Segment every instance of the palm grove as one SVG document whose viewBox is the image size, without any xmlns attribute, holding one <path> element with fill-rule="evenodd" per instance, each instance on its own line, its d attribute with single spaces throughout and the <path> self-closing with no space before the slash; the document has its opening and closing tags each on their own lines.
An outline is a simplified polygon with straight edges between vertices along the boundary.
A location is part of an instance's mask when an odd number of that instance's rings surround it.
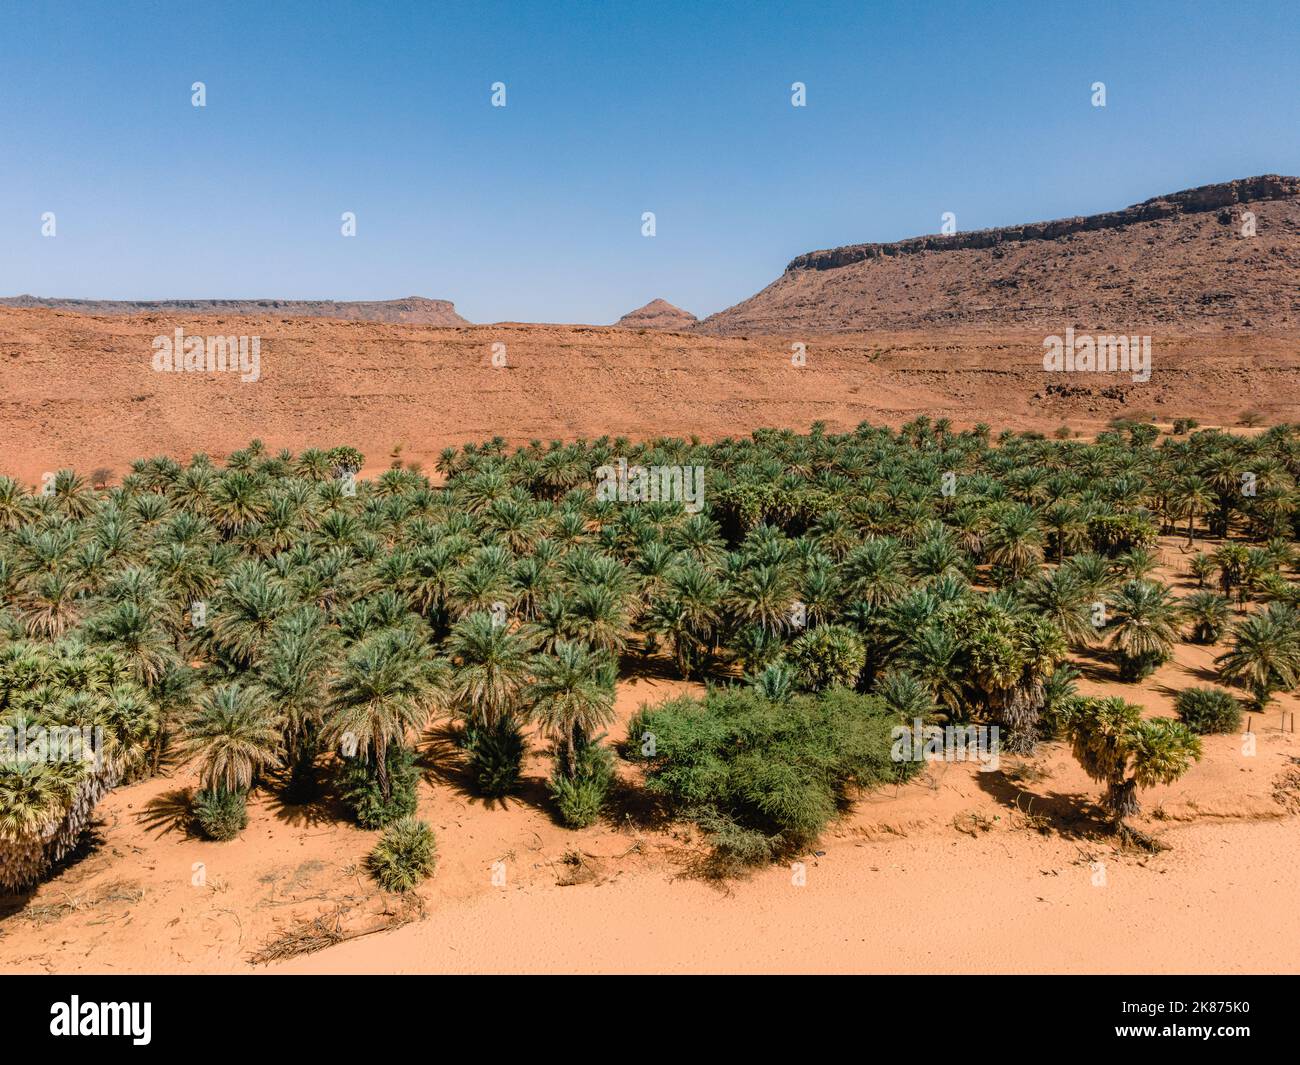
<svg viewBox="0 0 1300 1065">
<path fill-rule="evenodd" d="M 1300 629 L 1294 573 L 1300 438 L 1291 426 L 1247 438 L 1211 431 L 1162 437 L 1148 424 L 1121 425 L 1090 443 L 972 429 L 920 418 L 898 430 L 864 425 L 848 434 L 763 430 L 723 442 L 596 440 L 508 449 L 501 439 L 442 452 L 439 485 L 399 463 L 371 481 L 354 480 L 363 458 L 351 448 L 272 454 L 256 441 L 219 466 L 204 456 L 138 460 L 116 488 L 97 488 L 63 470 L 39 493 L 0 477 L 0 713 L 11 737 L 44 726 L 100 727 L 104 738 L 100 760 L 49 760 L 10 750 L 0 763 L 0 887 L 29 886 L 77 844 L 106 790 L 194 758 L 201 782 L 190 800 L 197 830 L 216 840 L 239 835 L 250 788 L 271 787 L 292 803 L 334 790 L 364 827 L 394 826 L 387 853 L 434 861 L 428 828 L 414 821 L 420 738 L 432 721 L 451 718 L 468 782 L 486 797 L 516 791 L 529 742 L 547 743 L 555 761 L 549 786 L 557 818 L 575 827 L 593 823 L 610 800 L 615 761 L 607 741 L 618 672 L 652 656 L 681 676 L 711 681 L 708 695 L 642 708 L 619 750 L 644 764 L 644 786 L 675 814 L 700 823 L 720 851 L 757 861 L 806 844 L 857 788 L 904 778 L 914 767 L 889 762 L 889 731 L 902 720 L 998 722 L 1009 749 L 1028 753 L 1041 738 L 1067 737 L 1119 822 L 1137 809 L 1135 788 L 1176 778 L 1200 752 L 1196 732 L 1236 728 L 1238 698 L 1219 687 L 1179 693 L 1179 720 L 1144 720 L 1130 703 L 1077 697 L 1071 651 L 1103 655 L 1123 681 L 1139 682 L 1167 659 L 1178 639 L 1222 645 L 1221 678 L 1257 709 L 1300 682 Z M 619 457 L 643 465 L 700 465 L 706 470 L 705 511 L 690 515 L 676 502 L 598 502 L 595 469 Z M 1157 536 L 1202 533 L 1215 547 L 1187 557 L 1198 590 L 1180 600 L 1154 576 Z"/>
</svg>

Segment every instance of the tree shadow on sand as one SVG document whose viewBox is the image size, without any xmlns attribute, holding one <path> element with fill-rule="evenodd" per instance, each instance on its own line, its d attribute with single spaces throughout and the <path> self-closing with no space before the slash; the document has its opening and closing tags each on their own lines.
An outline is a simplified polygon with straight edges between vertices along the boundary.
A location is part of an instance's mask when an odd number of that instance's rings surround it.
<svg viewBox="0 0 1300 1065">
<path fill-rule="evenodd" d="M 266 792 L 265 804 L 276 819 L 294 828 L 312 828 L 356 821 L 342 799 L 329 788 L 327 783 L 322 783 L 313 797 L 294 802 L 286 798 L 282 786 Z"/>
<path fill-rule="evenodd" d="M 177 788 L 159 794 L 149 801 L 135 817 L 136 822 L 144 828 L 160 837 L 173 832 L 182 834 L 186 838 L 196 838 L 192 828 L 192 816 L 191 809 L 192 791 L 188 788 Z"/>
<path fill-rule="evenodd" d="M 515 805 L 524 805 L 551 815 L 554 809 L 545 777 L 521 773 L 518 787 L 506 796 L 484 796 L 478 789 L 465 751 L 463 727 L 456 721 L 448 719 L 437 722 L 427 729 L 417 747 L 417 764 L 424 779 L 431 783 L 439 783 L 449 787 L 468 802 L 498 810 L 506 810 Z M 530 734 L 530 742 L 525 759 L 539 750 L 535 735 Z"/>
<path fill-rule="evenodd" d="M 1110 818 L 1089 796 L 1079 793 L 1067 793 L 1048 790 L 1035 790 L 1009 776 L 1005 770 L 975 773 L 978 786 L 1002 805 L 1023 815 L 1035 827 L 1045 833 L 1053 833 L 1065 839 L 1094 839 L 1099 836 L 1111 834 L 1113 828 Z"/>
<path fill-rule="evenodd" d="M 1072 649 L 1072 663 L 1080 672 L 1081 676 L 1091 681 L 1104 683 L 1117 681 L 1119 677 L 1117 668 L 1109 652 L 1100 647 L 1085 646 Z"/>
</svg>

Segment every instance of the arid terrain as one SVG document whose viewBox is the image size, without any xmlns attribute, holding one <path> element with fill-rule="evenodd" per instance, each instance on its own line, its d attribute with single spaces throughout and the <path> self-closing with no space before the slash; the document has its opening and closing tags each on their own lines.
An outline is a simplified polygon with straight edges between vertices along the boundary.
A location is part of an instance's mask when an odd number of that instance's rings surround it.
<svg viewBox="0 0 1300 1065">
<path fill-rule="evenodd" d="M 128 460 L 158 453 L 185 459 L 198 450 L 220 457 L 258 437 L 273 449 L 350 443 L 381 469 L 394 445 L 429 469 L 441 447 L 500 435 L 513 443 L 588 435 L 724 437 L 767 426 L 804 430 L 817 419 L 840 431 L 865 420 L 897 425 L 923 412 L 957 424 L 1093 432 L 1115 416 L 1195 417 L 1205 424 L 1233 424 L 1247 408 L 1271 422 L 1300 418 L 1300 332 L 1163 335 L 1153 337 L 1151 381 L 1138 385 L 1127 374 L 1045 374 L 1041 332 L 975 329 L 746 339 L 594 326 L 505 325 L 447 328 L 275 317 L 189 319 L 155 315 L 101 317 L 46 310 L 0 310 L 0 470 L 33 483 L 59 467 L 125 472 Z M 160 373 L 152 370 L 152 337 L 169 334 L 180 323 L 191 333 L 261 336 L 260 380 L 242 383 L 239 373 Z M 805 344 L 806 365 L 792 365 L 793 344 Z M 496 344 L 504 345 L 505 366 L 492 363 Z"/>
<path fill-rule="evenodd" d="M 797 887 L 792 869 L 778 866 L 721 886 L 694 875 L 703 849 L 692 829 L 648 823 L 636 801 L 615 802 L 604 824 L 574 833 L 555 824 L 544 793 L 548 759 L 532 755 L 522 796 L 495 804 L 471 796 L 439 729 L 425 739 L 419 814 L 439 835 L 439 869 L 409 908 L 377 889 L 362 863 L 379 835 L 346 824 L 337 811 L 284 806 L 262 791 L 250 802 L 250 826 L 232 843 L 207 843 L 188 832 L 184 794 L 197 780 L 189 768 L 114 792 L 101 804 L 94 847 L 18 904 L 0 923 L 0 965 L 21 972 L 988 972 L 1296 972 L 1300 917 L 1289 903 L 1300 833 L 1300 741 L 1278 727 L 1300 702 L 1288 694 L 1252 722 L 1257 751 L 1247 756 L 1240 735 L 1206 736 L 1204 758 L 1177 784 L 1144 791 L 1141 826 L 1172 848 L 1157 855 L 1116 849 L 1094 804 L 1100 794 L 1061 743 L 1047 744 L 1029 760 L 1003 755 L 999 770 L 981 773 L 974 763 L 935 763 L 909 785 L 865 795 L 802 861 L 807 883 Z M 1117 682 L 1112 663 L 1082 657 L 1081 691 L 1139 701 L 1148 713 L 1169 715 L 1174 691 L 1211 679 L 1214 650 L 1185 644 L 1141 689 Z M 370 932 L 315 953 L 258 964 L 252 956 L 318 917 L 341 935 Z M 619 685 L 615 737 L 638 706 L 699 687 L 639 669 Z M 1162 540 L 1162 577 L 1186 594 L 1183 540 Z M 619 776 L 634 781 L 638 768 L 622 763 Z"/>
<path fill-rule="evenodd" d="M 507 323 L 469 326 L 446 301 L 413 299 L 369 304 L 233 301 L 114 304 L 97 301 L 0 300 L 0 470 L 32 480 L 61 467 L 118 469 L 140 455 L 225 454 L 256 436 L 275 449 L 347 441 L 380 465 L 398 443 L 407 461 L 429 462 L 443 446 L 501 435 L 512 443 L 584 435 L 723 437 L 765 426 L 805 429 L 815 419 L 841 430 L 867 420 L 897 425 L 922 412 L 966 425 L 1092 432 L 1117 415 L 1232 425 L 1246 409 L 1268 422 L 1300 419 L 1300 178 L 1260 177 L 1165 196 L 1114 214 L 881 245 L 860 245 L 802 255 L 763 293 L 701 321 L 660 299 L 609 327 Z M 1131 373 L 1044 373 L 1043 339 L 1066 330 L 1151 335 L 1151 381 L 1134 383 Z M 260 378 L 245 383 L 237 373 L 161 373 L 153 371 L 153 337 L 188 334 L 260 337 Z M 1254 215 L 1255 237 L 1241 236 L 1243 211 Z"/>
<path fill-rule="evenodd" d="M 1068 326 L 1100 333 L 1147 333 L 1294 330 L 1300 323 L 1300 178 L 1267 175 L 1160 196 L 1126 209 L 1098 215 L 996 229 L 922 237 L 890 244 L 853 245 L 800 255 L 764 291 L 699 323 L 698 331 L 727 334 L 919 329 L 981 325 L 1033 325 L 1054 334 Z"/>
<path fill-rule="evenodd" d="M 499 436 L 512 443 L 594 436 L 726 438 L 766 427 L 848 429 L 863 421 L 899 425 L 921 414 L 969 425 L 1092 436 L 1116 416 L 1216 426 L 1300 421 L 1300 198 L 1296 178 L 1262 178 L 1154 200 L 1096 224 L 1086 219 L 890 245 L 859 245 L 801 256 L 763 293 L 702 321 L 659 299 L 610 326 L 465 323 L 447 301 L 180 301 L 111 306 L 102 301 L 0 300 L 0 471 L 33 484 L 62 467 L 119 479 L 132 459 L 153 455 L 223 457 L 257 437 L 273 450 L 352 444 L 368 458 L 363 477 L 384 469 L 395 450 L 430 473 L 442 447 Z M 1204 759 L 1175 784 L 1144 791 L 1141 827 L 1171 847 L 1158 855 L 1118 849 L 1101 830 L 1098 792 L 1061 742 L 982 774 L 973 765 L 936 764 L 909 785 L 864 796 L 808 856 L 803 887 L 780 865 L 722 886 L 695 875 L 702 848 L 693 828 L 653 823 L 627 790 L 596 828 L 561 829 L 547 812 L 546 758 L 530 755 L 522 797 L 492 804 L 472 797 L 439 730 L 423 737 L 419 813 L 439 836 L 438 871 L 406 906 L 378 890 L 361 863 L 380 835 L 349 825 L 339 811 L 282 805 L 263 789 L 251 798 L 249 827 L 232 843 L 203 842 L 187 828 L 186 794 L 198 781 L 190 764 L 109 794 L 85 852 L 0 915 L 0 968 L 22 972 L 505 972 L 951 972 L 1299 971 L 1300 917 L 1291 903 L 1300 833 L 1300 741 L 1279 726 L 1300 700 L 1286 693 L 1252 723 L 1259 750 L 1245 755 L 1241 735 L 1206 736 Z M 1043 337 L 1066 327 L 1152 335 L 1152 376 L 1043 372 Z M 1120 684 L 1109 661 L 1080 657 L 1084 694 L 1117 694 L 1167 717 L 1175 690 L 1214 680 L 1214 648 L 1178 643 L 1176 657 L 1139 686 Z M 185 333 L 260 338 L 260 374 L 155 372 L 153 338 Z M 618 686 L 616 738 L 640 703 L 699 688 L 629 654 Z M 315 920 L 324 950 L 277 962 L 260 955 Z M 1189 590 L 1182 539 L 1162 537 L 1160 578 Z M 1255 215 L 1256 238 L 1240 237 L 1244 211 Z"/>
<path fill-rule="evenodd" d="M 234 316 L 272 314 L 282 317 L 308 317 L 358 321 L 450 326 L 468 324 L 449 301 L 417 297 L 380 301 L 250 299 L 246 300 L 216 299 L 129 301 L 48 298 L 25 295 L 0 299 L 0 307 L 55 309 L 93 315 L 120 315 L 153 314 L 184 316 L 193 315 L 221 315 Z"/>
</svg>

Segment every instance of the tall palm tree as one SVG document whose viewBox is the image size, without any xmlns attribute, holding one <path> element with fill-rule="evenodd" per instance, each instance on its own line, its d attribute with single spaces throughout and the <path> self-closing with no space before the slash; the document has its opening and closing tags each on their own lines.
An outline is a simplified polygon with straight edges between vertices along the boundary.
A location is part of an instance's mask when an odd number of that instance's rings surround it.
<svg viewBox="0 0 1300 1065">
<path fill-rule="evenodd" d="M 334 630 L 327 626 L 323 613 L 317 607 L 300 607 L 283 618 L 273 629 L 265 657 L 257 674 L 258 682 L 281 717 L 286 762 L 294 776 L 293 783 L 305 792 L 310 792 L 311 769 L 317 749 L 317 739 L 329 694 L 329 668 L 336 654 L 337 640 Z"/>
<path fill-rule="evenodd" d="M 449 693 L 454 706 L 469 720 L 491 729 L 502 718 L 514 715 L 530 677 L 535 637 L 532 630 L 500 624 L 489 614 L 477 611 L 466 616 L 453 627 L 445 648 L 452 664 Z"/>
<path fill-rule="evenodd" d="M 986 557 L 991 566 L 1005 571 L 1009 579 L 1014 581 L 1029 575 L 1038 568 L 1043 559 L 1043 532 L 1033 508 L 1022 505 L 1012 505 L 1003 509 L 997 516 L 986 537 Z"/>
<path fill-rule="evenodd" d="M 1176 481 L 1170 493 L 1169 506 L 1171 516 L 1177 519 L 1187 519 L 1187 547 L 1192 547 L 1194 540 L 1194 526 L 1196 517 L 1209 512 L 1214 504 L 1215 497 L 1209 485 L 1201 477 L 1190 475 Z"/>
</svg>

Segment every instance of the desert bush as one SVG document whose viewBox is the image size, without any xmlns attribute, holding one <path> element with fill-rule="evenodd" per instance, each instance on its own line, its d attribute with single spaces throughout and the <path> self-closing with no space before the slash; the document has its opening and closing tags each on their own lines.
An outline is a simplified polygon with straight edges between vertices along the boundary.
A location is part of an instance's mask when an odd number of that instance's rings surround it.
<svg viewBox="0 0 1300 1065">
<path fill-rule="evenodd" d="M 595 823 L 599 819 L 614 777 L 612 753 L 596 740 L 582 747 L 577 757 L 575 774 L 570 778 L 559 765 L 547 783 L 561 821 L 570 828 L 583 828 Z"/>
<path fill-rule="evenodd" d="M 1225 690 L 1212 688 L 1189 688 L 1178 693 L 1175 699 L 1175 709 L 1179 719 L 1195 733 L 1202 734 L 1235 732 L 1241 725 L 1241 710 L 1237 699 Z"/>
<path fill-rule="evenodd" d="M 522 772 L 522 763 L 527 747 L 521 725 L 512 717 L 505 716 L 492 726 L 472 724 L 466 728 L 465 745 L 471 777 L 477 790 L 485 797 L 501 797 L 517 792 Z"/>
<path fill-rule="evenodd" d="M 916 763 L 891 760 L 891 731 L 899 722 L 879 698 L 835 689 L 816 695 L 800 695 L 783 704 L 772 703 L 751 689 L 715 689 L 702 699 L 682 698 L 642 709 L 630 730 L 629 743 L 639 744 L 644 731 L 655 736 L 655 753 L 647 758 L 646 786 L 676 816 L 692 819 L 706 831 L 723 870 L 785 856 L 813 842 L 854 790 L 903 780 L 915 771 Z"/>
<path fill-rule="evenodd" d="M 247 824 L 246 795 L 241 791 L 217 788 L 200 790 L 194 796 L 192 802 L 192 814 L 199 832 L 207 839 L 215 841 L 228 841 L 237 837 Z"/>
<path fill-rule="evenodd" d="M 434 873 L 437 859 L 436 837 L 428 824 L 411 816 L 405 816 L 388 826 L 368 858 L 369 868 L 381 886 L 390 892 L 408 892 Z"/>
</svg>

